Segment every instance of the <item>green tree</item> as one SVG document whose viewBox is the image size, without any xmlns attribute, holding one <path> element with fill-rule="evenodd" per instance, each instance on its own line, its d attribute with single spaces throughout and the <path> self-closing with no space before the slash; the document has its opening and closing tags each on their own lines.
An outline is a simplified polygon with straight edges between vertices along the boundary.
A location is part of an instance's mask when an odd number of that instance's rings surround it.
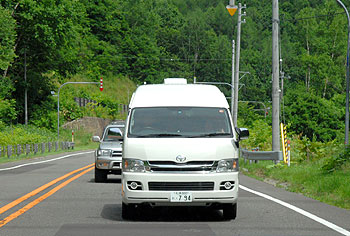
<svg viewBox="0 0 350 236">
<path fill-rule="evenodd" d="M 16 36 L 15 25 L 15 21 L 12 17 L 9 11 L 10 10 L 4 9 L 0 4 L 0 59 L 0 70 L 7 70 L 7 69 L 13 61 L 14 57 L 15 57 L 14 48 Z"/>
</svg>

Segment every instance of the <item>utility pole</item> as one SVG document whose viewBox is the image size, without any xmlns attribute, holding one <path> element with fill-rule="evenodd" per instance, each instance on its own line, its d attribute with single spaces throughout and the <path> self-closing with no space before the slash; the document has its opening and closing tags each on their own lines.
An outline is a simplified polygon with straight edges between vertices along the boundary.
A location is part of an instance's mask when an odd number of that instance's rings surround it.
<svg viewBox="0 0 350 236">
<path fill-rule="evenodd" d="M 28 125 L 28 100 L 27 96 L 28 98 L 27 80 L 27 73 L 26 56 L 26 49 L 24 49 L 24 72 L 25 88 L 25 125 Z"/>
<path fill-rule="evenodd" d="M 241 31 L 241 23 L 245 23 L 245 19 L 243 22 L 241 18 L 241 17 L 246 15 L 244 14 L 246 13 L 242 14 L 242 8 L 245 8 L 246 8 L 246 4 L 242 7 L 242 5 L 243 4 L 239 3 L 238 8 L 238 14 L 237 33 L 237 39 L 236 58 L 235 74 L 234 83 L 234 101 L 233 118 L 233 122 L 235 127 L 237 126 L 238 102 L 238 96 L 239 76 L 240 56 L 240 51 Z"/>
<path fill-rule="evenodd" d="M 231 114 L 234 124 L 235 127 L 237 123 L 236 121 L 235 123 L 235 115 L 234 111 L 235 111 L 234 107 L 235 102 L 234 97 L 235 90 L 234 88 L 235 70 L 235 42 L 236 41 L 232 40 L 232 68 L 231 87 Z M 233 16 L 234 15 L 238 8 L 235 4 L 235 2 L 234 0 L 230 0 L 229 3 L 230 4 L 226 6 L 226 8 L 231 16 Z"/>
<path fill-rule="evenodd" d="M 280 138 L 279 125 L 280 103 L 279 75 L 279 42 L 278 38 L 279 30 L 279 11 L 278 0 L 273 0 L 272 7 L 273 14 L 272 17 L 272 151 L 280 151 L 280 143 L 279 136 Z"/>
<path fill-rule="evenodd" d="M 235 65 L 234 66 L 235 60 L 235 40 L 232 40 L 232 71 L 231 86 L 232 84 L 231 89 L 231 114 L 233 121 L 234 119 L 234 106 L 235 108 L 234 103 L 235 103 L 234 100 L 234 96 L 235 92 L 234 87 L 235 89 L 234 84 L 235 73 L 234 69 Z M 236 126 L 235 122 L 234 125 L 235 126 Z"/>
<path fill-rule="evenodd" d="M 350 39 L 350 18 L 349 13 L 347 9 L 343 3 L 339 0 L 336 1 L 343 7 L 343 8 L 347 16 L 348 24 L 348 29 L 347 48 L 347 55 L 346 74 L 346 105 L 345 124 L 345 145 L 348 145 L 349 143 L 349 57 Z"/>
</svg>

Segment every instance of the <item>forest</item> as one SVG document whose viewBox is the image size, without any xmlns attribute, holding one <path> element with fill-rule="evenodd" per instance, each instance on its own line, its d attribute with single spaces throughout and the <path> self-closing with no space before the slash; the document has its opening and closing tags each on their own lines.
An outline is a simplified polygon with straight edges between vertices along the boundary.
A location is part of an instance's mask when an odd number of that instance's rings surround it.
<svg viewBox="0 0 350 236">
<path fill-rule="evenodd" d="M 51 91 L 57 91 L 59 86 L 68 81 L 99 81 L 101 75 L 113 83 L 114 78 L 125 81 L 131 81 L 135 85 L 146 83 L 161 83 L 166 77 L 182 77 L 192 81 L 195 76 L 198 82 L 222 82 L 231 83 L 232 42 L 237 36 L 237 15 L 229 16 L 226 7 L 228 0 L 102 0 L 98 1 L 92 0 L 0 0 L 0 129 L 12 125 L 25 124 L 24 95 L 28 90 L 28 104 L 29 124 L 55 131 L 56 98 L 51 95 Z M 335 0 L 279 0 L 280 26 L 280 48 L 281 90 L 281 109 L 280 120 L 288 125 L 289 132 L 301 140 L 344 143 L 347 34 L 347 19 L 344 11 Z M 241 126 L 247 126 L 265 133 L 261 138 L 253 137 L 251 142 L 264 143 L 270 134 L 271 112 L 265 109 L 271 107 L 272 39 L 272 0 L 236 0 L 236 4 L 246 4 L 244 19 L 246 23 L 242 24 L 240 60 L 240 71 L 248 73 L 240 79 L 238 120 Z M 97 116 L 102 113 L 114 119 L 117 103 L 126 103 L 128 99 L 116 95 L 104 96 L 85 88 L 67 90 L 60 109 L 64 122 L 82 117 L 85 113 L 76 108 L 69 93 L 99 101 L 108 112 L 94 112 Z M 230 87 L 221 86 L 222 91 L 230 98 Z M 344 0 L 345 6 L 350 6 L 350 1 Z"/>
</svg>

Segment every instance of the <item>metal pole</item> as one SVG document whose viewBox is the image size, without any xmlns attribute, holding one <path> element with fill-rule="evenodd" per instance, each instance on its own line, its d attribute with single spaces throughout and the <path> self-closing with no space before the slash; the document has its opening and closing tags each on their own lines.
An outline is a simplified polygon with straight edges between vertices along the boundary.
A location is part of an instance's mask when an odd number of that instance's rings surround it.
<svg viewBox="0 0 350 236">
<path fill-rule="evenodd" d="M 25 50 L 24 53 L 24 72 L 25 88 L 25 125 L 29 124 L 28 123 L 28 101 L 27 96 L 28 98 L 27 82 L 27 73 L 26 56 L 26 49 L 23 50 Z"/>
<path fill-rule="evenodd" d="M 239 80 L 240 52 L 241 25 L 242 21 L 241 22 L 242 12 L 242 5 L 240 2 L 238 5 L 238 14 L 237 33 L 237 41 L 236 56 L 236 60 L 234 84 L 234 105 L 233 118 L 233 122 L 235 127 L 237 126 L 238 102 L 238 90 Z"/>
<path fill-rule="evenodd" d="M 235 54 L 235 40 L 232 40 L 232 72 L 231 89 L 231 115 L 234 122 L 234 80 L 235 76 L 234 72 Z M 235 122 L 234 125 L 235 126 L 236 126 Z"/>
<path fill-rule="evenodd" d="M 278 48 L 279 42 L 278 38 L 279 28 L 279 13 L 278 0 L 274 0 L 272 5 L 273 9 L 272 28 L 272 151 L 280 151 L 280 143 L 279 136 L 280 138 L 279 126 L 280 100 L 279 77 L 279 46 Z"/>
<path fill-rule="evenodd" d="M 339 0 L 336 1 L 342 6 L 346 13 L 348 22 L 348 30 L 347 53 L 346 76 L 346 105 L 345 124 L 345 145 L 348 145 L 349 143 L 349 56 L 350 38 L 350 20 L 349 13 L 347 9 L 343 3 Z"/>
<path fill-rule="evenodd" d="M 59 142 L 59 123 L 60 125 L 59 120 L 60 118 L 59 113 L 59 109 L 60 105 L 59 100 L 60 89 L 64 86 L 68 84 L 101 84 L 98 82 L 67 82 L 63 84 L 59 87 L 57 97 L 57 115 L 58 119 L 57 126 L 57 139 Z"/>
<path fill-rule="evenodd" d="M 239 77 L 240 57 L 240 52 L 241 32 L 241 24 L 246 22 L 245 21 L 244 19 L 242 22 L 242 16 L 245 16 L 245 13 L 242 14 L 242 9 L 247 7 L 244 4 L 243 8 L 241 3 L 239 3 L 238 10 L 238 14 L 237 33 L 237 39 L 236 58 L 235 74 L 234 85 L 234 113 L 233 118 L 234 126 L 237 126 L 238 114 L 238 98 L 239 86 L 239 82 L 240 78 Z"/>
</svg>

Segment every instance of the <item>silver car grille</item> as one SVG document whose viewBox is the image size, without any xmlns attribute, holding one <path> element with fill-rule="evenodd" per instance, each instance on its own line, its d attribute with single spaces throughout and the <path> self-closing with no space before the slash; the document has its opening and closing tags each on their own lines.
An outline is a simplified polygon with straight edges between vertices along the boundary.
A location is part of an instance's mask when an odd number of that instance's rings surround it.
<svg viewBox="0 0 350 236">
<path fill-rule="evenodd" d="M 122 157 L 122 151 L 112 151 L 112 157 Z"/>
</svg>

